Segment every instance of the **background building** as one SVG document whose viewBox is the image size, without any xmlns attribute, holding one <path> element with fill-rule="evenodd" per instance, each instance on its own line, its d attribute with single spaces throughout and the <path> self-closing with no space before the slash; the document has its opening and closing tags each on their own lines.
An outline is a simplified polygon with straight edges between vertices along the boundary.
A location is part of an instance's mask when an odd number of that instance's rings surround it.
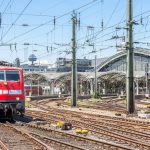
<svg viewBox="0 0 150 150">
<path fill-rule="evenodd" d="M 57 68 L 57 72 L 68 72 L 72 70 L 72 61 L 71 59 L 61 58 L 57 58 L 56 64 Z M 92 60 L 90 60 L 85 58 L 83 59 L 78 59 L 76 60 L 77 64 L 77 71 L 80 72 L 85 72 L 85 71 L 93 69 L 92 64 Z"/>
</svg>

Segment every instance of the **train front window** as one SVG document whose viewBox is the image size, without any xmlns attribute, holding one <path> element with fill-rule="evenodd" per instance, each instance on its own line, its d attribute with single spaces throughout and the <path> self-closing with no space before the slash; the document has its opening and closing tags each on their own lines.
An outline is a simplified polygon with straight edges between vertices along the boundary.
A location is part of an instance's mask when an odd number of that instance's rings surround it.
<svg viewBox="0 0 150 150">
<path fill-rule="evenodd" d="M 20 80 L 19 71 L 6 71 L 6 81 L 19 81 Z"/>
<path fill-rule="evenodd" d="M 0 71 L 0 80 L 4 80 L 4 71 Z"/>
</svg>

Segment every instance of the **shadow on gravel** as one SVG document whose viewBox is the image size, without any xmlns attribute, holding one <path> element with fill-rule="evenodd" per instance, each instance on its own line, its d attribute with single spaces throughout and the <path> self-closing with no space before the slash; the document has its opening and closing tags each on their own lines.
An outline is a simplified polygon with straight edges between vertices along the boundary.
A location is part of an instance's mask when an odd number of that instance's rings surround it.
<svg viewBox="0 0 150 150">
<path fill-rule="evenodd" d="M 29 122 L 33 121 L 33 118 L 29 116 L 23 115 L 25 116 L 16 115 L 12 118 L 14 119 L 10 118 L 12 119 L 2 118 L 0 118 L 0 123 L 8 123 L 6 122 L 12 123 L 16 123 L 17 121 L 25 123 L 29 123 Z"/>
<path fill-rule="evenodd" d="M 13 118 L 15 122 L 18 121 L 26 123 L 28 123 L 34 120 L 33 119 L 31 116 L 23 115 L 25 116 L 15 115 Z"/>
<path fill-rule="evenodd" d="M 0 123 L 6 123 L 7 120 L 2 119 L 2 121 L 0 118 Z"/>
</svg>

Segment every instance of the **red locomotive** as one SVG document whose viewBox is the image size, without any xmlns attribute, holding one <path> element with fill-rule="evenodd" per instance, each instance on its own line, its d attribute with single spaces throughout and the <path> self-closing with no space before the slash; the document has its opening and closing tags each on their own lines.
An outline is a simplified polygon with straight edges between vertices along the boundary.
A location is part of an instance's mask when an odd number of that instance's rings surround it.
<svg viewBox="0 0 150 150">
<path fill-rule="evenodd" d="M 25 103 L 24 98 L 25 100 L 24 93 L 24 84 L 23 71 L 21 68 L 6 66 L 0 66 L 0 118 L 12 118 L 14 114 L 18 113 L 18 112 L 22 115 L 24 114 L 25 110 Z"/>
</svg>

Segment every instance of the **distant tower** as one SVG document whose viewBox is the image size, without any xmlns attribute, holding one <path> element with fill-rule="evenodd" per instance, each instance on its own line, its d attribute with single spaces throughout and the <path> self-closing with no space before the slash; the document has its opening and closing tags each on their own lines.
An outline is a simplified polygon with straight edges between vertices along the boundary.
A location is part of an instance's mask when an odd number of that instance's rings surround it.
<svg viewBox="0 0 150 150">
<path fill-rule="evenodd" d="M 16 67 L 20 67 L 20 60 L 21 59 L 17 58 L 15 60 L 15 65 Z"/>
<path fill-rule="evenodd" d="M 28 59 L 32 64 L 33 66 L 34 64 L 34 63 L 37 59 L 37 57 L 33 54 L 31 54 Z"/>
</svg>

